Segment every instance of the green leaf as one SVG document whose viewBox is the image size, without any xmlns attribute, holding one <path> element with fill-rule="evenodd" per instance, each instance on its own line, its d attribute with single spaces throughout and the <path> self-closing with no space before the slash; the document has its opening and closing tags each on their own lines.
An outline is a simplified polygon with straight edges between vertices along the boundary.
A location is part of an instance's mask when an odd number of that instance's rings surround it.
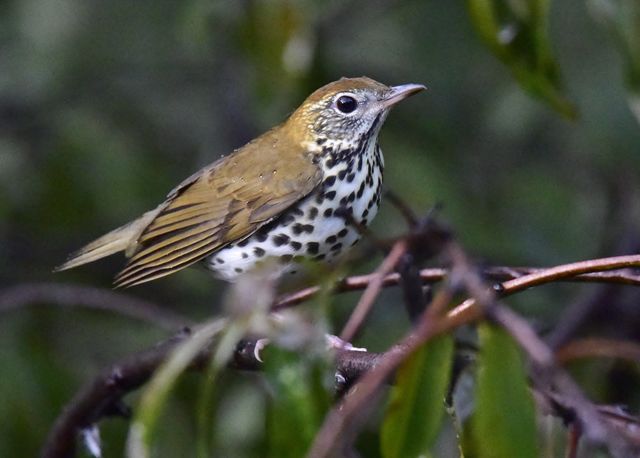
<svg viewBox="0 0 640 458">
<path fill-rule="evenodd" d="M 127 442 L 127 456 L 131 458 L 146 458 L 150 456 L 151 443 L 160 417 L 169 395 L 179 377 L 186 369 L 191 362 L 204 347 L 210 343 L 211 339 L 225 329 L 226 321 L 218 319 L 210 322 L 202 326 L 187 339 L 176 347 L 168 358 L 157 370 L 142 395 L 140 403 L 130 427 Z"/>
<path fill-rule="evenodd" d="M 510 68 L 515 78 L 527 92 L 536 97 L 540 98 L 561 114 L 571 119 L 577 116 L 576 109 L 563 93 L 559 68 L 551 50 L 548 28 L 549 0 L 467 0 L 469 14 L 477 32 L 497 57 Z"/>
<path fill-rule="evenodd" d="M 487 324 L 482 324 L 479 328 L 480 343 L 481 347 L 478 362 L 476 397 L 476 409 L 473 419 L 474 438 L 479 457 L 504 458 L 518 457 L 523 458 L 535 458 L 539 456 L 534 405 L 532 396 L 529 390 L 520 350 L 510 336 L 503 329 Z"/>
<path fill-rule="evenodd" d="M 594 18 L 605 26 L 613 38 L 615 44 L 622 56 L 624 62 L 626 83 L 629 91 L 629 105 L 638 122 L 640 122 L 640 3 L 636 0 L 590 0 L 588 4 L 591 13 Z"/>
<path fill-rule="evenodd" d="M 332 383 L 328 362 L 317 355 L 311 355 L 312 352 L 290 351 L 271 345 L 265 349 L 265 370 L 271 393 L 267 422 L 268 452 L 267 456 L 282 458 L 290 457 L 295 458 L 305 456 L 321 424 L 330 404 L 329 390 Z"/>
<path fill-rule="evenodd" d="M 428 342 L 411 355 L 398 369 L 395 385 L 392 389 L 382 428 L 381 441 L 382 455 L 386 458 L 406 458 L 426 456 L 438 433 L 445 410 L 444 402 L 450 378 L 453 355 L 453 340 L 451 336 L 445 335 Z"/>
</svg>

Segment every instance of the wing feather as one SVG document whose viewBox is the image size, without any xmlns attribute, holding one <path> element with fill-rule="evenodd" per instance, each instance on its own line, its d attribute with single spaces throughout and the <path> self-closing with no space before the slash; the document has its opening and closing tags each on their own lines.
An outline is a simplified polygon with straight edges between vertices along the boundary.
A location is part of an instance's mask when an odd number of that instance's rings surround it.
<svg viewBox="0 0 640 458">
<path fill-rule="evenodd" d="M 130 286 L 162 277 L 196 262 L 234 241 L 245 238 L 279 215 L 289 207 L 307 195 L 322 181 L 322 171 L 313 161 L 312 155 L 303 151 L 299 142 L 297 147 L 282 141 L 274 142 L 271 131 L 231 155 L 220 160 L 186 180 L 169 194 L 167 200 L 139 236 L 128 263 L 115 279 L 115 285 L 119 287 Z M 297 148 L 296 154 L 286 148 Z"/>
</svg>

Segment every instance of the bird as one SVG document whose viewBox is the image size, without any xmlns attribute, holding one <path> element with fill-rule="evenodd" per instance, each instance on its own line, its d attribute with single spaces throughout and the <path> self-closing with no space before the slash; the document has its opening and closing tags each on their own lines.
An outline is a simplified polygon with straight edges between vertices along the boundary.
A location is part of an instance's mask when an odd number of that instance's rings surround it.
<svg viewBox="0 0 640 458">
<path fill-rule="evenodd" d="M 391 108 L 404 99 L 427 88 L 419 83 L 388 86 L 364 76 L 355 78 L 341 78 L 316 90 L 282 123 L 190 176 L 167 194 L 165 201 L 133 221 L 106 234 L 73 253 L 56 271 L 70 269 L 122 251 L 127 258 L 126 264 L 113 280 L 116 288 L 137 285 L 166 276 L 199 262 L 217 278 L 231 282 L 265 262 L 272 263 L 278 277 L 295 273 L 309 262 L 334 262 L 361 239 L 361 228 L 369 225 L 377 213 L 381 198 L 384 162 L 377 136 Z"/>
</svg>

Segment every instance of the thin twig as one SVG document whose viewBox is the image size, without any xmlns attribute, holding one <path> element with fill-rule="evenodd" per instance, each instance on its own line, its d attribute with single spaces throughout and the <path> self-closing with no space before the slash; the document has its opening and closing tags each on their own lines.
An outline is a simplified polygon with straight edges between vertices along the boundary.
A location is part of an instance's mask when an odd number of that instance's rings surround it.
<svg viewBox="0 0 640 458">
<path fill-rule="evenodd" d="M 435 320 L 431 317 L 421 320 L 418 327 L 401 341 L 398 346 L 401 350 L 386 355 L 380 361 L 378 365 L 364 375 L 342 402 L 328 413 L 308 455 L 309 458 L 323 458 L 331 455 L 339 444 L 341 433 L 352 420 L 356 413 L 362 410 L 384 381 L 406 357 L 426 342 L 440 334 L 483 317 L 483 309 L 474 298 L 467 300 L 447 313 L 445 317 Z M 500 294 L 511 294 L 532 287 L 582 274 L 603 270 L 636 267 L 640 265 L 640 256 L 624 256 L 569 264 L 531 273 L 503 283 Z M 598 437 L 598 433 L 605 430 L 594 426 L 591 437 Z M 434 297 L 434 303 L 448 298 L 446 293 Z M 544 360 L 546 353 L 536 348 L 535 354 Z M 580 410 L 589 411 L 582 418 L 591 418 L 591 410 L 586 408 Z M 489 289 L 483 288 L 481 296 L 484 297 Z M 567 384 L 563 377 L 559 379 L 563 386 Z M 476 281 L 476 288 L 480 287 L 480 282 Z"/>
<path fill-rule="evenodd" d="M 148 301 L 139 299 L 123 293 L 98 288 L 74 285 L 66 285 L 50 283 L 25 283 L 0 290 L 0 313 L 4 313 L 33 304 L 43 304 L 70 307 L 83 307 L 111 312 L 148 322 L 167 330 L 174 332 L 184 326 L 191 325 L 192 320 L 174 313 L 167 307 L 163 307 Z"/>
<path fill-rule="evenodd" d="M 403 216 L 409 227 L 415 227 L 418 223 L 418 218 L 414 211 L 408 206 L 406 202 L 390 189 L 385 190 L 385 197 L 401 214 Z"/>
<path fill-rule="evenodd" d="M 640 362 L 640 344 L 628 341 L 599 338 L 586 338 L 573 340 L 558 350 L 555 355 L 558 362 L 563 364 L 575 359 L 597 357 L 615 358 L 624 359 L 637 363 Z"/>
<path fill-rule="evenodd" d="M 67 458 L 75 455 L 77 436 L 80 431 L 96 423 L 104 417 L 114 415 L 128 416 L 127 409 L 122 407 L 122 400 L 126 394 L 135 390 L 147 382 L 157 369 L 167 358 L 175 348 L 191 335 L 191 331 L 185 328 L 182 332 L 170 339 L 113 365 L 79 390 L 57 419 L 41 451 L 41 458 Z M 348 380 L 356 380 L 366 371 L 377 364 L 382 355 L 377 353 L 345 350 L 336 351 L 335 363 L 337 372 Z M 229 366 L 239 370 L 259 370 L 263 364 L 255 350 L 255 342 L 247 342 L 239 345 Z M 211 360 L 213 346 L 206 346 L 191 362 L 189 370 L 203 370 Z"/>
<path fill-rule="evenodd" d="M 617 456 L 629 456 L 634 446 L 625 437 L 618 434 L 601 417 L 595 405 L 590 402 L 570 376 L 557 365 L 553 352 L 545 342 L 536 334 L 527 321 L 512 310 L 500 305 L 496 300 L 493 290 L 483 285 L 481 278 L 472 267 L 463 249 L 455 243 L 450 243 L 448 251 L 455 264 L 466 271 L 462 278 L 469 292 L 475 300 L 476 306 L 507 331 L 527 354 L 532 365 L 531 377 L 533 384 L 543 390 L 552 387 L 564 396 L 566 404 L 575 414 L 580 426 L 580 430 L 584 437 L 596 443 L 606 444 L 610 451 Z M 550 269 L 546 276 L 541 273 L 528 275 L 530 281 L 526 282 L 521 278 L 512 281 L 511 292 L 525 289 L 528 284 L 537 285 L 544 279 L 567 276 L 569 271 L 586 272 L 595 268 L 617 268 L 618 264 L 631 262 L 626 256 L 614 259 L 588 261 Z"/>
<path fill-rule="evenodd" d="M 382 289 L 385 278 L 395 267 L 406 251 L 408 245 L 406 239 L 401 239 L 396 242 L 387 256 L 375 271 L 340 335 L 341 340 L 348 342 L 352 340 L 371 309 L 375 300 Z"/>
<path fill-rule="evenodd" d="M 633 272 L 629 269 L 623 269 L 607 271 L 599 271 L 595 270 L 585 273 L 571 273 L 560 278 L 554 278 L 550 281 L 598 283 L 613 283 L 640 286 L 640 275 Z M 536 273 L 548 272 L 548 268 L 530 267 L 489 267 L 483 273 L 483 277 L 499 282 L 505 282 Z M 293 293 L 286 294 L 278 298 L 272 307 L 273 311 L 298 305 L 310 299 L 321 291 L 320 286 L 312 286 Z M 365 289 L 376 273 L 348 277 L 336 284 L 332 293 L 340 293 L 357 291 Z M 433 284 L 442 280 L 448 273 L 448 269 L 440 268 L 425 268 L 420 271 L 419 275 L 424 284 Z M 389 273 L 383 280 L 382 287 L 398 286 L 401 279 L 399 273 Z M 640 256 L 638 261 L 640 265 Z"/>
<path fill-rule="evenodd" d="M 533 269 L 531 273 L 502 282 L 499 286 L 499 292 L 501 297 L 508 296 L 532 287 L 559 281 L 573 280 L 580 278 L 580 281 L 587 278 L 592 279 L 597 282 L 602 281 L 603 277 L 595 274 L 603 271 L 612 270 L 634 268 L 640 267 L 640 255 L 623 256 L 597 259 L 561 265 L 541 270 L 537 269 Z M 466 313 L 466 308 L 473 308 L 477 305 L 474 299 L 470 298 L 449 312 L 449 315 L 454 315 L 460 313 Z M 626 278 L 631 279 L 623 274 L 619 273 L 618 278 L 622 275 Z"/>
</svg>

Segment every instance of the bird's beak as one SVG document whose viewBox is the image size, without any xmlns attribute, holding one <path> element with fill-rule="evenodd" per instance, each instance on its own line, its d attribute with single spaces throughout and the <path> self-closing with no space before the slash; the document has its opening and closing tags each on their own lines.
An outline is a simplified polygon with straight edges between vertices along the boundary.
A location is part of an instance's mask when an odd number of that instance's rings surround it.
<svg viewBox="0 0 640 458">
<path fill-rule="evenodd" d="M 389 108 L 399 102 L 414 94 L 427 89 L 426 86 L 419 84 L 403 84 L 405 85 L 393 86 L 392 85 L 391 90 L 386 96 L 382 102 L 385 108 Z"/>
</svg>

